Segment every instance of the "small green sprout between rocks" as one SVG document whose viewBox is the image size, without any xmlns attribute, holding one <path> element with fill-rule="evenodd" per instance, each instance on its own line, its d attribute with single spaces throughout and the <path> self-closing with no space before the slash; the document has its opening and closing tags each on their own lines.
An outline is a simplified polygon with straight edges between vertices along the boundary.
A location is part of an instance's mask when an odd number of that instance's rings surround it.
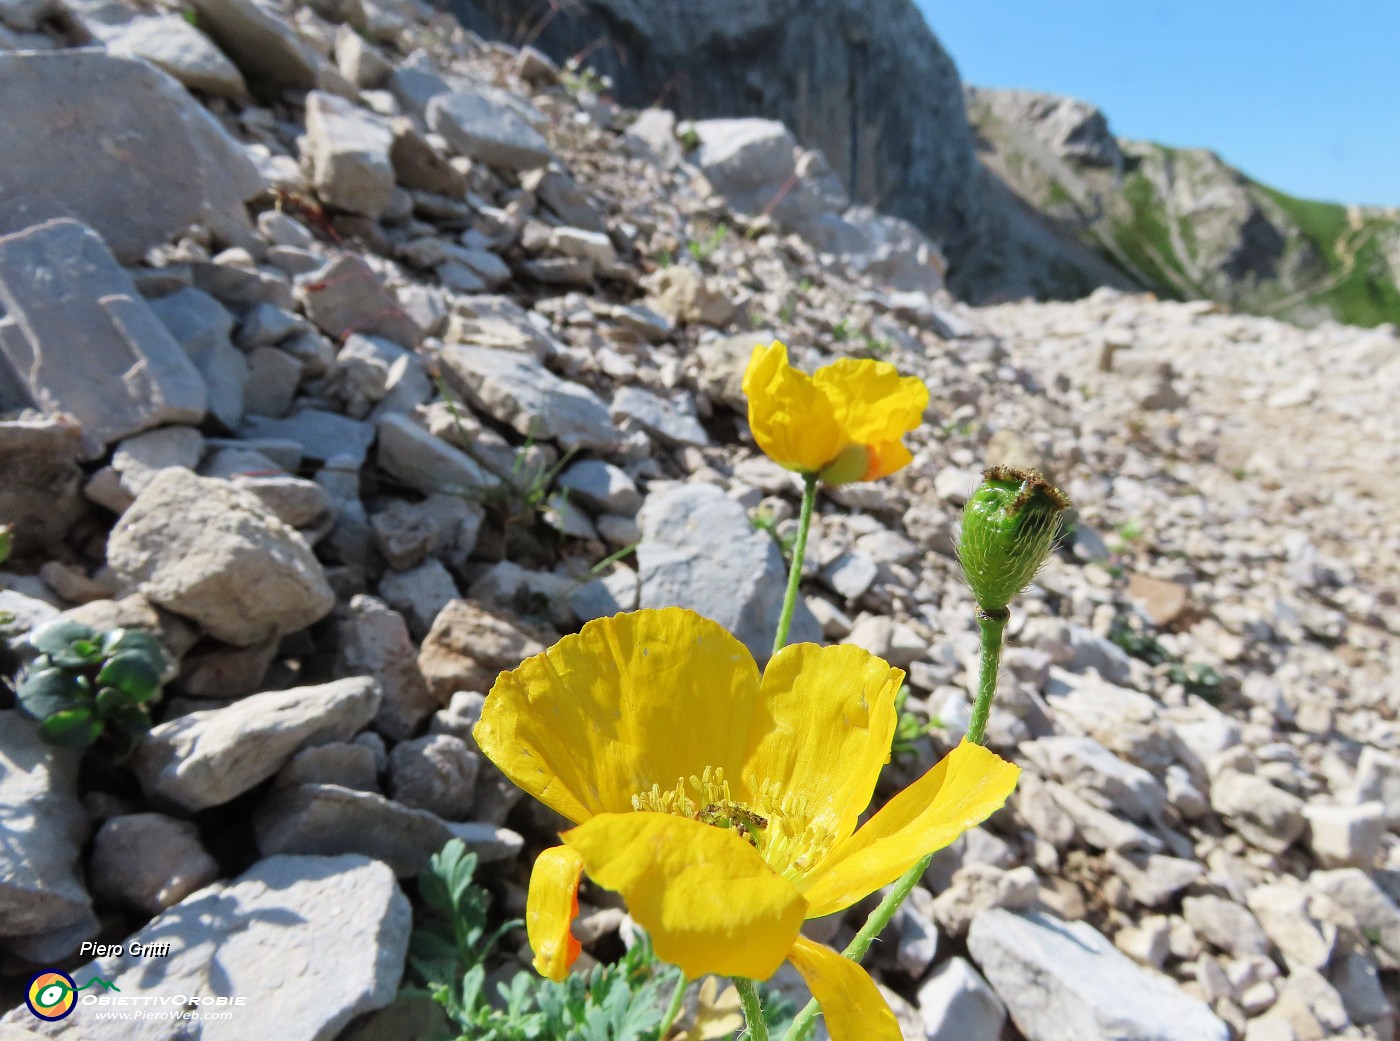
<svg viewBox="0 0 1400 1041">
<path fill-rule="evenodd" d="M 39 733 L 49 743 L 63 747 L 87 748 L 105 735 L 124 738 L 123 754 L 151 727 L 147 706 L 159 697 L 167 662 L 158 640 L 145 632 L 118 628 L 102 634 L 70 619 L 58 618 L 35 629 L 24 641 L 37 655 L 26 667 L 15 690 L 21 708 L 40 722 Z"/>
<path fill-rule="evenodd" d="M 1003 615 L 1012 600 L 1030 584 L 1051 551 L 1062 513 L 1071 505 L 1068 498 L 1037 471 L 998 466 L 983 471 L 983 482 L 966 502 L 957 553 L 980 610 L 987 615 Z"/>
</svg>

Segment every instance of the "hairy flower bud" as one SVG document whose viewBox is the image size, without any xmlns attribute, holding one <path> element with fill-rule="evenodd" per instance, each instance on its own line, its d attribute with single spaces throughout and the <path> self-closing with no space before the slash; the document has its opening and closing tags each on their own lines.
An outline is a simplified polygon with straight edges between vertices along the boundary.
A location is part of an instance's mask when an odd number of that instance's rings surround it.
<svg viewBox="0 0 1400 1041">
<path fill-rule="evenodd" d="M 983 471 L 983 482 L 966 502 L 957 553 L 980 610 L 989 615 L 1002 615 L 1010 602 L 1028 586 L 1050 553 L 1059 525 L 1060 514 L 1070 506 L 1069 499 L 1037 471 L 997 466 Z"/>
</svg>

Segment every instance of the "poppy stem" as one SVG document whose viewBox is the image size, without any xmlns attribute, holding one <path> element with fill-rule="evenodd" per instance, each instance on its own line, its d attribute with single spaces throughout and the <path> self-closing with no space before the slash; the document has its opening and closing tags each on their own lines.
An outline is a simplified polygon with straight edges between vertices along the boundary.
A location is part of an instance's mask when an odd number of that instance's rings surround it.
<svg viewBox="0 0 1400 1041">
<path fill-rule="evenodd" d="M 819 479 L 816 474 L 806 474 L 804 478 L 804 489 L 798 527 L 794 544 L 788 583 L 776 632 L 773 650 L 775 654 L 785 646 L 798 593 L 808 537 Z"/>
<path fill-rule="evenodd" d="M 672 1027 L 680 1011 L 688 981 L 684 973 L 680 973 L 668 1007 L 661 1022 L 658 1037 L 659 1041 L 666 1041 Z"/>
<path fill-rule="evenodd" d="M 991 705 L 996 691 L 1004 633 L 1009 620 L 1009 612 L 1004 608 L 997 612 L 977 611 L 981 640 L 978 694 L 965 738 L 970 743 L 983 744 Z M 922 877 L 931 862 L 933 854 L 927 854 L 896 881 L 842 954 L 851 961 L 859 962 Z M 804 1041 L 820 1009 L 814 998 L 796 1016 L 782 1041 Z"/>
<path fill-rule="evenodd" d="M 770 1041 L 766 1022 L 763 1017 L 761 1004 L 754 981 L 746 978 L 737 977 L 732 980 L 740 998 L 747 1026 L 747 1041 Z"/>
<path fill-rule="evenodd" d="M 981 642 L 981 650 L 978 692 L 965 738 L 970 743 L 983 745 L 991 707 L 996 691 L 1004 632 L 1009 620 L 1009 612 L 1005 607 L 996 612 L 977 610 Z"/>
</svg>

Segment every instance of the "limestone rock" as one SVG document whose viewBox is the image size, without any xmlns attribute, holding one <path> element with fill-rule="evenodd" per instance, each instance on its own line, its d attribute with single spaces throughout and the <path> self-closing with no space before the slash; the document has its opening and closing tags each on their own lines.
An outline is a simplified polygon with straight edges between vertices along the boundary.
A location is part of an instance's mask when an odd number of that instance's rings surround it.
<svg viewBox="0 0 1400 1041">
<path fill-rule="evenodd" d="M 275 790 L 254 815 L 254 827 L 259 849 L 266 855 L 285 853 L 324 855 L 355 853 L 383 861 L 400 877 L 415 877 L 437 851 L 450 840 L 458 837 L 483 863 L 512 858 L 524 844 L 519 835 L 506 829 L 481 823 L 451 824 L 424 810 L 410 808 L 372 792 L 358 791 L 327 784 L 305 784 Z"/>
<path fill-rule="evenodd" d="M 81 981 L 100 975 L 111 980 L 123 997 L 156 999 L 177 994 L 249 998 L 229 1019 L 207 1019 L 197 1025 L 203 1041 L 243 1041 L 250 1037 L 277 1038 L 281 1041 L 331 1041 L 354 1018 L 388 1004 L 399 990 L 412 922 L 410 904 L 386 867 L 360 856 L 273 856 L 259 862 L 235 880 L 203 888 L 160 915 L 127 940 L 123 956 L 98 960 L 73 970 Z M 122 1037 L 137 1041 L 168 1041 L 187 1036 L 180 1020 L 131 1022 L 118 1033 L 96 1017 L 111 1010 L 79 1002 L 69 1018 L 42 1025 L 22 1006 L 5 1016 L 6 1022 L 21 1023 L 45 1037 Z M 158 961 L 130 954 L 131 945 L 169 944 L 169 953 Z"/>
<path fill-rule="evenodd" d="M 389 737 L 400 740 L 411 736 L 425 718 L 443 704 L 433 698 L 418 668 L 417 652 L 402 616 L 374 597 L 358 595 L 351 599 L 347 618 L 339 624 L 337 671 L 344 676 L 369 676 L 378 682 L 383 696 L 374 720 L 375 728 Z"/>
<path fill-rule="evenodd" d="M 191 823 L 155 813 L 139 813 L 112 817 L 103 822 L 95 835 L 90 868 L 94 893 L 102 899 L 149 914 L 157 914 L 218 878 L 219 868 L 200 840 L 197 828 Z"/>
<path fill-rule="evenodd" d="M 694 484 L 669 488 L 649 496 L 638 517 L 643 537 L 637 551 L 643 608 L 678 606 L 692 609 L 734 633 L 761 663 L 770 656 L 786 585 L 786 570 L 777 547 L 767 535 L 752 528 L 743 507 L 712 485 Z M 820 625 L 800 597 L 793 614 L 790 642 L 819 642 L 821 637 Z"/>
<path fill-rule="evenodd" d="M 543 652 L 554 640 L 553 634 L 527 630 L 505 613 L 467 600 L 453 600 L 437 615 L 420 651 L 418 665 L 434 696 L 440 703 L 446 703 L 456 691 L 488 692 L 500 671 L 516 668 L 525 658 Z"/>
<path fill-rule="evenodd" d="M 946 962 L 918 989 L 918 1005 L 928 1041 L 999 1041 L 1006 1018 L 1006 1007 L 970 962 L 955 956 Z"/>
<path fill-rule="evenodd" d="M 449 346 L 439 354 L 445 375 L 454 390 L 462 394 L 473 408 L 513 427 L 520 435 L 556 440 L 563 446 L 608 448 L 622 440 L 601 400 L 587 387 L 561 379 L 527 356 L 513 351 L 475 347 Z"/>
<path fill-rule="evenodd" d="M 1171 979 L 1136 965 L 1093 928 L 1082 922 L 1065 922 L 1042 912 L 1014 912 L 996 908 L 980 913 L 973 921 L 968 943 L 973 958 L 1007 1008 L 1016 1027 L 1031 1041 L 1229 1041 L 1228 1027 L 1202 1003 L 1186 994 Z"/>
<path fill-rule="evenodd" d="M 252 695 L 223 708 L 191 713 L 156 726 L 143 740 L 130 764 L 149 796 L 191 811 L 225 803 L 276 773 L 297 750 L 311 745 L 349 739 L 370 721 L 379 707 L 380 690 L 371 678 L 349 678 L 322 685 Z"/>
<path fill-rule="evenodd" d="M 324 616 L 335 602 L 320 565 L 300 535 L 277 519 L 257 497 L 220 480 L 198 477 L 184 469 L 161 470 L 122 517 L 108 543 L 108 560 L 115 573 L 157 605 L 193 620 L 219 640 L 242 647 L 304 628 Z"/>
<path fill-rule="evenodd" d="M 471 811 L 481 759 L 461 739 L 447 734 L 431 734 L 423 737 L 399 742 L 390 752 L 388 781 L 390 794 L 399 804 L 428 811 L 448 820 L 464 820 Z"/>
<path fill-rule="evenodd" d="M 0 299 L 7 314 L 0 322 L 0 404 L 10 408 L 35 404 L 48 413 L 66 412 L 81 424 L 84 451 L 87 456 L 100 455 L 103 446 L 128 435 L 166 423 L 195 423 L 203 418 L 207 402 L 205 385 L 198 371 L 137 292 L 129 274 L 120 267 L 97 233 L 74 220 L 54 220 L 0 239 Z M 5 188 L 0 188 L 0 230 L 7 226 Z M 0 81 L 7 78 L 7 55 L 0 53 Z M 5 154 L 27 154 L 32 150 L 17 145 Z"/>
<path fill-rule="evenodd" d="M 373 218 L 379 218 L 388 206 L 395 187 L 395 173 L 389 157 L 394 135 L 385 123 L 342 98 L 314 90 L 306 100 L 306 126 L 313 181 L 320 198 L 333 207 Z"/>
<path fill-rule="evenodd" d="M 117 57 L 92 48 L 49 52 L 0 52 L 0 80 L 6 84 L 6 120 L 0 124 L 0 154 L 10 156 L 0 194 L 0 233 L 14 232 L 50 218 L 71 217 L 92 227 L 120 261 L 135 262 L 152 246 L 162 245 L 191 224 L 246 226 L 242 203 L 262 190 L 264 183 L 242 149 L 221 126 L 175 79 L 143 61 Z M 111 320 L 119 327 L 127 324 L 120 313 Z M 131 328 L 130 336 L 144 337 L 144 329 Z M 36 135 L 43 140 L 43 149 L 32 148 Z"/>
<path fill-rule="evenodd" d="M 14 552 L 23 553 L 61 541 L 84 510 L 80 489 L 82 473 L 78 466 L 81 431 L 76 424 L 61 418 L 41 418 L 0 422 L 0 472 L 6 476 L 0 483 L 0 518 L 14 527 Z"/>
<path fill-rule="evenodd" d="M 197 28 L 176 13 L 134 19 L 106 40 L 108 52 L 118 56 L 144 59 L 170 75 L 192 90 L 235 99 L 247 97 L 247 85 L 237 67 Z"/>
<path fill-rule="evenodd" d="M 429 128 L 441 135 L 462 155 L 500 169 L 515 171 L 546 165 L 553 157 L 548 144 L 520 113 L 518 105 L 508 93 L 483 83 L 472 83 L 457 91 L 436 96 L 427 104 L 426 117 Z"/>
<path fill-rule="evenodd" d="M 87 921 L 91 916 L 91 902 L 82 881 L 77 858 L 89 832 L 89 821 L 76 792 L 78 759 L 74 753 L 51 747 L 40 738 L 35 722 L 24 713 L 16 710 L 0 712 L 0 806 L 4 813 L 4 840 L 0 842 L 0 938 L 40 933 Z"/>
<path fill-rule="evenodd" d="M 290 23 L 253 0 L 194 0 L 193 6 L 200 26 L 210 33 L 219 46 L 248 78 L 282 88 L 309 90 L 321 85 L 321 70 L 325 64 L 310 43 L 299 35 Z"/>
</svg>

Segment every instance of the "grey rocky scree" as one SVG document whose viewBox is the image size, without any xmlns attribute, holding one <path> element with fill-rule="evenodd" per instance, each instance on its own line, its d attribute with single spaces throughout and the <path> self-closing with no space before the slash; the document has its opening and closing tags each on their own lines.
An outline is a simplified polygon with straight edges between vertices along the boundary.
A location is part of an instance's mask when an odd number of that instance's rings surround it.
<svg viewBox="0 0 1400 1041">
<path fill-rule="evenodd" d="M 486 43 L 411 1 L 303 6 L 282 16 L 246 0 L 200 0 L 194 26 L 156 54 L 146 11 L 69 4 L 67 20 L 31 20 L 28 5 L 0 4 L 1 39 L 58 50 L 0 54 L 0 83 L 30 99 L 61 73 L 89 122 L 52 121 L 0 196 L 0 519 L 17 525 L 0 592 L 9 635 L 57 618 L 152 634 L 172 664 L 149 736 L 124 764 L 46 746 L 21 712 L 0 719 L 0 972 L 73 961 L 83 941 L 179 940 L 173 979 L 227 978 L 267 998 L 268 1036 L 329 1039 L 391 999 L 402 972 L 407 909 L 397 886 L 454 835 L 476 851 L 505 914 L 523 910 L 525 859 L 560 828 L 481 756 L 470 733 L 494 677 L 593 617 L 677 602 L 719 618 L 761 655 L 769 644 L 801 482 L 759 454 L 746 430 L 740 377 L 753 345 L 781 337 L 807 368 L 845 355 L 880 358 L 924 379 L 934 396 L 909 467 L 888 481 L 831 490 L 816 512 L 795 636 L 860 644 L 908 671 L 907 726 L 881 795 L 931 766 L 966 725 L 978 644 L 955 553 L 955 518 L 985 465 L 1040 469 L 1068 491 L 1077 513 L 1013 619 L 988 740 L 1025 771 L 1008 808 L 939 855 L 871 962 L 911 1035 L 943 1039 L 1388 1038 L 1400 989 L 1400 733 L 1394 694 L 1400 552 L 1395 484 L 1400 345 L 1393 330 L 1313 329 L 1106 291 L 1075 304 L 963 307 L 939 288 L 938 247 L 903 223 L 851 210 L 822 163 L 778 123 L 728 120 L 687 126 L 665 111 L 625 112 L 536 53 Z M 120 131 L 140 141 L 160 114 L 130 94 L 153 77 L 169 114 L 168 154 L 106 149 L 102 166 L 74 161 Z M 622 916 L 602 891 L 584 889 L 590 949 L 606 952 Z M 269 973 L 315 962 L 316 1001 L 270 986 Z M 93 969 L 136 986 L 145 963 L 101 961 Z M 858 923 L 836 915 L 813 928 L 840 947 Z M 54 280 L 33 278 L 34 258 L 57 257 Z"/>
</svg>

